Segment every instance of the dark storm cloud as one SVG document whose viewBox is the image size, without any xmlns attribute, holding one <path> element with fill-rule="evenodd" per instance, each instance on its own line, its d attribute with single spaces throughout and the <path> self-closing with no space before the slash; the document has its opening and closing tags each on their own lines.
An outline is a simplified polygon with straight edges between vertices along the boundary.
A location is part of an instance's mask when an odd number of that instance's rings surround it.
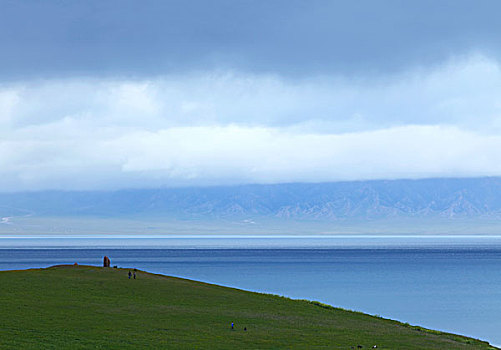
<svg viewBox="0 0 501 350">
<path fill-rule="evenodd" d="M 500 53 L 501 26 L 498 21 L 501 5 L 498 1 L 293 1 L 192 1 L 4 1 L 0 2 L 0 68 L 0 77 L 4 79 L 19 79 L 36 76 L 51 77 L 83 75 L 136 76 L 168 74 L 194 70 L 234 69 L 257 73 L 263 72 L 297 76 L 331 74 L 386 73 L 442 61 L 454 56 L 478 52 L 496 58 Z"/>
</svg>

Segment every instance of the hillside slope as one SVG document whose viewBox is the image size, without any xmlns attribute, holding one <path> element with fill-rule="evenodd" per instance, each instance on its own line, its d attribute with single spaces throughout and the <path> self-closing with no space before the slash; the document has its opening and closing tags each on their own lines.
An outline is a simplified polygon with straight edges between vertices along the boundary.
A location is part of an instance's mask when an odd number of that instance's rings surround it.
<svg viewBox="0 0 501 350">
<path fill-rule="evenodd" d="M 158 348 L 181 349 L 349 349 L 360 345 L 367 349 L 376 345 L 380 349 L 493 349 L 487 343 L 455 335 L 426 330 L 363 314 L 338 309 L 315 303 L 244 291 L 175 278 L 139 272 L 136 280 L 127 278 L 127 269 L 107 269 L 84 266 L 62 266 L 53 268 L 0 272 L 0 349 L 28 349 L 49 348 L 66 349 L 103 348 L 123 349 Z M 230 323 L 235 322 L 235 330 L 231 330 Z"/>
</svg>

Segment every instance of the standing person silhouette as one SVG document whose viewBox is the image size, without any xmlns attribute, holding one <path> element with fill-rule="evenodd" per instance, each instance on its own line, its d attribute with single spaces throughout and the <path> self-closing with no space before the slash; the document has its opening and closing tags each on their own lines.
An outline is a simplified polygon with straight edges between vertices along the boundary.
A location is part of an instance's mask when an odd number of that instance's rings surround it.
<svg viewBox="0 0 501 350">
<path fill-rule="evenodd" d="M 128 278 L 131 279 L 131 276 L 132 274 L 130 270 L 128 273 Z"/>
<path fill-rule="evenodd" d="M 133 277 L 135 280 L 136 278 L 136 273 L 134 270 Z"/>
</svg>

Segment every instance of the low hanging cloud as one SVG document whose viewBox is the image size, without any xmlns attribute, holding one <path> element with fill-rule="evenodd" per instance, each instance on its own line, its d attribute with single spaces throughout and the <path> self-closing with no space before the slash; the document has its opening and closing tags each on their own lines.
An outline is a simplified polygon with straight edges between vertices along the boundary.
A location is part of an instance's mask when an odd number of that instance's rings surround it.
<svg viewBox="0 0 501 350">
<path fill-rule="evenodd" d="M 413 178 L 451 176 L 501 176 L 501 111 L 501 68 L 498 62 L 479 55 L 450 62 L 432 70 L 421 68 L 396 76 L 350 79 L 326 76 L 292 80 L 275 75 L 254 75 L 237 72 L 203 72 L 141 80 L 82 78 L 28 81 L 0 85 L 0 170 L 2 191 L 49 189 L 108 189 L 136 187 L 253 183 L 306 182 L 390 178 Z"/>
</svg>

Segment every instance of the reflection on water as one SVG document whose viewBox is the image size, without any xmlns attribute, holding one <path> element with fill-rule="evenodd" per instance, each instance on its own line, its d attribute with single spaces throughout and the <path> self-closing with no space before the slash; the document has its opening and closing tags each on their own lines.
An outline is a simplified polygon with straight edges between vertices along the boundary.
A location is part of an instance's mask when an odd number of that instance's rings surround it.
<svg viewBox="0 0 501 350">
<path fill-rule="evenodd" d="M 426 236 L 410 235 L 334 235 L 330 236 L 322 235 L 311 235 L 307 236 L 295 235 L 168 235 L 27 235 L 0 235 L 0 249 L 5 248 L 97 248 L 101 247 L 112 248 L 184 248 L 188 249 L 207 248 L 217 249 L 222 248 L 257 248 L 261 249 L 284 248 L 313 248 L 318 249 L 341 248 L 392 248 L 439 247 L 444 248 L 467 247 L 486 247 L 501 246 L 501 236 L 483 235 L 430 235 Z"/>
</svg>

